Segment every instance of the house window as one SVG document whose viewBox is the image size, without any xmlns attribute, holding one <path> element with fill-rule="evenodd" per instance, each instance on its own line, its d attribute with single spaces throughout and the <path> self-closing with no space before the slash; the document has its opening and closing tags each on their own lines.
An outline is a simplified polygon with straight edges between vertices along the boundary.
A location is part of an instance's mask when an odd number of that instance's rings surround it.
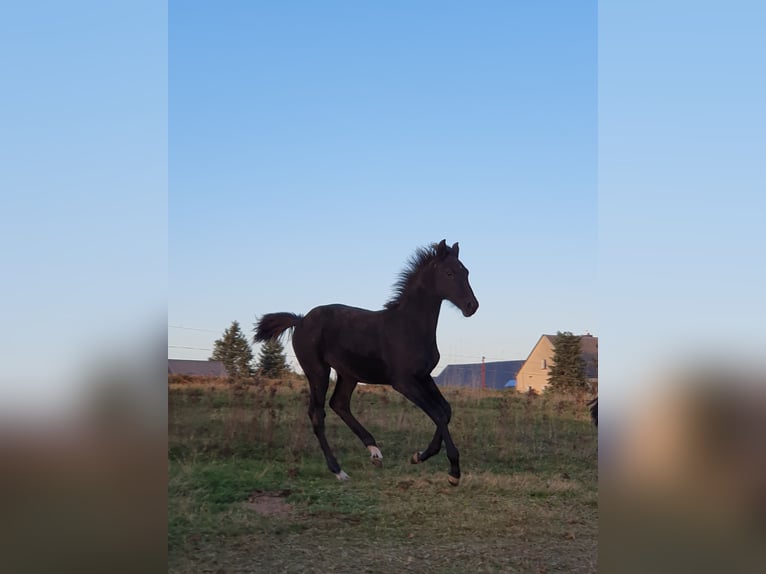
<svg viewBox="0 0 766 574">
<path fill-rule="evenodd" d="M 541 368 L 542 370 L 546 370 L 547 368 L 547 359 L 542 359 L 541 364 Z"/>
</svg>

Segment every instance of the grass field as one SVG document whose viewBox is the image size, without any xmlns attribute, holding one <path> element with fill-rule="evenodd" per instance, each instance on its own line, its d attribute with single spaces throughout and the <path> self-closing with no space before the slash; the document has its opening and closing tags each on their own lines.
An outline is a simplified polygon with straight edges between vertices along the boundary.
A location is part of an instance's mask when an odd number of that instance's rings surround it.
<svg viewBox="0 0 766 574">
<path fill-rule="evenodd" d="M 169 571 L 178 573 L 281 572 L 417 573 L 544 572 L 595 572 L 597 568 L 598 508 L 597 473 L 597 436 L 582 402 L 560 397 L 528 397 L 510 392 L 449 389 L 444 394 L 453 407 L 452 434 L 461 454 L 462 480 L 457 488 L 447 482 L 448 461 L 443 451 L 422 465 L 409 464 L 411 454 L 426 447 L 434 428 L 427 416 L 390 388 L 358 387 L 351 408 L 377 439 L 385 460 L 382 469 L 371 465 L 366 448 L 329 408 L 326 433 L 342 466 L 352 479 L 341 483 L 328 471 L 306 414 L 307 384 L 296 380 L 249 386 L 202 384 L 171 384 L 169 391 L 169 471 L 168 500 Z"/>
</svg>

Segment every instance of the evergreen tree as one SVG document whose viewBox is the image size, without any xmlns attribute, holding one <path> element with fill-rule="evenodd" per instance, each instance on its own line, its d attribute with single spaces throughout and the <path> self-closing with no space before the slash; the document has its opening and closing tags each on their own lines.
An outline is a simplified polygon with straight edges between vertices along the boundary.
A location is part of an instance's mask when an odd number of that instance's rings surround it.
<svg viewBox="0 0 766 574">
<path fill-rule="evenodd" d="M 585 368 L 585 362 L 582 356 L 579 336 L 575 336 L 570 332 L 558 332 L 553 341 L 554 351 L 548 381 L 550 385 L 546 388 L 553 392 L 561 392 L 574 394 L 587 391 L 589 387 L 586 377 Z"/>
<path fill-rule="evenodd" d="M 214 350 L 209 360 L 217 360 L 223 362 L 229 377 L 235 380 L 252 377 L 254 373 L 252 368 L 253 354 L 250 346 L 237 321 L 233 321 L 230 327 L 224 331 L 222 338 L 215 341 L 214 346 Z"/>
<path fill-rule="evenodd" d="M 289 371 L 282 343 L 277 339 L 273 339 L 263 343 L 259 354 L 258 363 L 258 369 L 263 376 L 271 378 L 277 378 Z"/>
</svg>

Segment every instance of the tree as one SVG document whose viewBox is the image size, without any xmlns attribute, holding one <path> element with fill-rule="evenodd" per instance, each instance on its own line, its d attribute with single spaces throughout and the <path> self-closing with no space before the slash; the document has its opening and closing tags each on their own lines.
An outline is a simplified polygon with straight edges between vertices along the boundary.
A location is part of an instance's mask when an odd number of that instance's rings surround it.
<svg viewBox="0 0 766 574">
<path fill-rule="evenodd" d="M 215 341 L 214 346 L 214 350 L 209 360 L 217 360 L 223 362 L 224 365 L 230 378 L 237 380 L 252 377 L 254 373 L 252 365 L 253 357 L 253 353 L 251 348 L 237 321 L 233 321 L 230 327 L 224 331 L 222 338 Z"/>
<path fill-rule="evenodd" d="M 548 391 L 568 393 L 574 394 L 587 391 L 589 387 L 585 372 L 585 362 L 582 356 L 580 341 L 580 337 L 574 335 L 570 332 L 558 332 L 553 341 L 554 348 L 553 352 L 552 365 L 549 372 L 548 383 L 549 381 Z"/>
<path fill-rule="evenodd" d="M 273 339 L 263 343 L 259 354 L 258 363 L 258 368 L 262 375 L 271 378 L 278 378 L 289 370 L 284 352 L 284 348 L 281 342 L 277 339 Z"/>
</svg>

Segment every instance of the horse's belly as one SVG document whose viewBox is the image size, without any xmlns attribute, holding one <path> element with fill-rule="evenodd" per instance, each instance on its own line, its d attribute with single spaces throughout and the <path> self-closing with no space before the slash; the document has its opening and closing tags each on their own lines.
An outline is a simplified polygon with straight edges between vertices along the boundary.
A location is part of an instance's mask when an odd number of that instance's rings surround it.
<svg viewBox="0 0 766 574">
<path fill-rule="evenodd" d="M 374 355 L 363 355 L 347 350 L 338 353 L 334 356 L 330 358 L 330 366 L 340 373 L 345 376 L 352 377 L 357 381 L 372 384 L 389 384 L 386 365 L 380 358 Z"/>
</svg>

